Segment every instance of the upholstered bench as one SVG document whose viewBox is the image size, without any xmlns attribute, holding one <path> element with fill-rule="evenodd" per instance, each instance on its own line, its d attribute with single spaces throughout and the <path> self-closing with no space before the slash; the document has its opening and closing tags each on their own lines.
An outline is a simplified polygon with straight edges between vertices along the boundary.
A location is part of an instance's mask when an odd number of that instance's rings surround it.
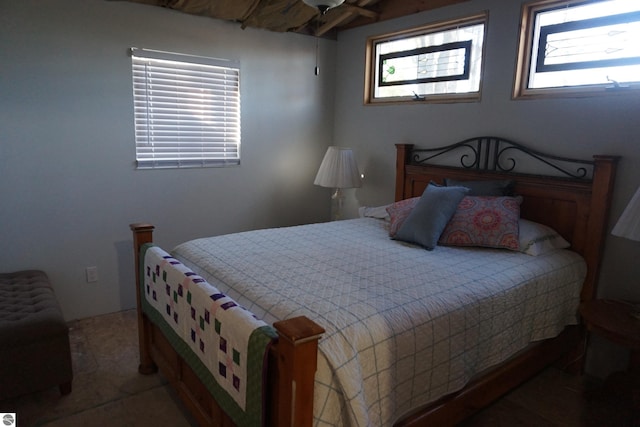
<svg viewBox="0 0 640 427">
<path fill-rule="evenodd" d="M 44 271 L 28 270 L 12 273 L 0 274 L 0 400 L 57 386 L 62 394 L 71 393 L 72 369 L 68 329 L 48 278 Z"/>
</svg>

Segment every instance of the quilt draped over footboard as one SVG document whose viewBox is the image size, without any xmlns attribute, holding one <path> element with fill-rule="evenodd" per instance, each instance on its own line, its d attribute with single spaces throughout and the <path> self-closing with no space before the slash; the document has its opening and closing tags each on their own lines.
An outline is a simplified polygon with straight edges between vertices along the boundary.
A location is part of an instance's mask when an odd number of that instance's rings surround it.
<svg viewBox="0 0 640 427">
<path fill-rule="evenodd" d="M 258 319 L 254 315 L 160 248 L 148 243 L 141 248 L 141 258 L 144 262 L 141 266 L 142 305 L 145 313 L 160 328 L 176 350 L 196 373 L 224 411 L 240 426 L 260 426 L 265 424 L 264 413 L 264 390 L 263 383 L 265 378 L 268 346 L 277 335 L 273 327 Z"/>
</svg>

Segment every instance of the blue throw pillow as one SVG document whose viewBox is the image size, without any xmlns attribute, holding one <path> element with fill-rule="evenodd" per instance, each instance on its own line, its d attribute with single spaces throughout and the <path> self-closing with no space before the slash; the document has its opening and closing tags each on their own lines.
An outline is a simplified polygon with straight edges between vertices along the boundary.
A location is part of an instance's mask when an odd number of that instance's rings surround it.
<svg viewBox="0 0 640 427">
<path fill-rule="evenodd" d="M 432 250 L 437 244 L 438 240 L 447 224 L 455 212 L 459 203 L 470 190 L 464 187 L 442 187 L 429 184 L 423 193 L 420 199 L 410 214 L 406 219 L 396 234 L 394 239 L 420 245 L 428 250 Z"/>
</svg>

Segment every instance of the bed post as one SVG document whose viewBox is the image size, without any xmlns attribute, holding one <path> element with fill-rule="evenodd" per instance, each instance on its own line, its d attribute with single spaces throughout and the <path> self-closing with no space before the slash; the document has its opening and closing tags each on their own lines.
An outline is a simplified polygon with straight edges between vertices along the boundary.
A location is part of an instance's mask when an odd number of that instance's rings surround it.
<svg viewBox="0 0 640 427">
<path fill-rule="evenodd" d="M 142 245 L 153 242 L 153 231 L 155 227 L 153 225 L 141 223 L 130 224 L 133 235 L 133 242 L 135 265 L 137 314 L 138 322 L 139 350 L 140 362 L 138 370 L 141 374 L 149 374 L 157 372 L 157 367 L 151 358 L 150 349 L 150 338 L 149 329 L 141 307 L 140 263 L 144 261 L 140 259 L 140 249 Z"/>
<path fill-rule="evenodd" d="M 272 414 L 275 418 L 274 427 L 312 426 L 313 422 L 314 381 L 317 364 L 318 340 L 325 330 L 310 319 L 301 316 L 276 322 L 273 325 L 278 332 L 279 338 L 275 346 L 275 352 L 277 359 L 278 374 L 276 378 L 277 403 Z"/>
<path fill-rule="evenodd" d="M 395 195 L 395 201 L 399 201 L 404 199 L 405 185 L 406 165 L 410 162 L 410 158 L 411 152 L 413 148 L 413 144 L 396 144 L 397 155 L 396 156 L 396 172 Z"/>
<path fill-rule="evenodd" d="M 588 301 L 595 298 L 597 290 L 597 285 L 608 226 L 608 219 L 614 184 L 617 164 L 619 157 L 615 156 L 600 156 L 594 156 L 594 166 L 592 182 L 592 190 L 588 223 L 588 229 L 592 234 L 589 238 L 583 254 L 589 267 L 581 295 L 581 301 Z"/>
</svg>

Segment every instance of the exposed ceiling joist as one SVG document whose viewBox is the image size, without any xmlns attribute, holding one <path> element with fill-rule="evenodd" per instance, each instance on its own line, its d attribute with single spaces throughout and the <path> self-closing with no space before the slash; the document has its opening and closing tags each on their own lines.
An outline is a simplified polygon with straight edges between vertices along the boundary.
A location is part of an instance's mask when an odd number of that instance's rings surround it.
<svg viewBox="0 0 640 427">
<path fill-rule="evenodd" d="M 340 6 L 331 9 L 323 15 L 300 0 L 126 0 L 128 1 L 158 6 L 192 14 L 237 22 L 243 27 L 252 27 L 281 32 L 296 32 L 321 36 L 330 36 L 342 30 L 409 15 L 469 0 L 347 0 Z"/>
<path fill-rule="evenodd" d="M 379 15 L 377 12 L 371 11 L 364 7 L 375 2 L 375 0 L 360 0 L 354 5 L 347 2 L 335 10 L 335 16 L 328 19 L 315 33 L 316 36 L 322 36 L 332 29 L 343 23 L 353 19 L 359 15 L 373 20 L 377 20 Z M 334 11 L 331 11 L 331 15 L 334 15 Z"/>
<path fill-rule="evenodd" d="M 398 18 L 458 3 L 466 2 L 471 0 L 412 0 L 408 1 L 404 0 L 400 1 L 396 0 L 381 0 L 374 5 L 378 13 L 378 17 L 376 22 Z M 340 29 L 347 29 L 357 27 L 373 23 L 365 17 L 359 17 L 341 26 Z"/>
</svg>

